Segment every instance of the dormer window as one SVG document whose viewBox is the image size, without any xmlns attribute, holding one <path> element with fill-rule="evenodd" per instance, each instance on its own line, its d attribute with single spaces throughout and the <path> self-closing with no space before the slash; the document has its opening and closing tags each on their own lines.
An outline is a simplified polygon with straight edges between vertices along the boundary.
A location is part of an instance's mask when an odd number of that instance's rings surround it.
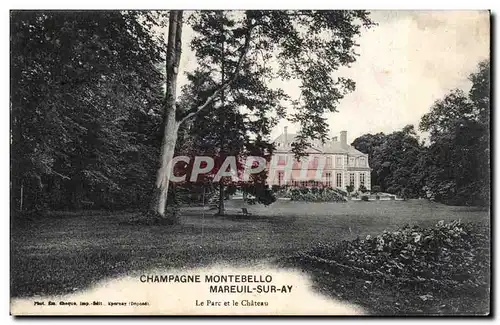
<svg viewBox="0 0 500 325">
<path fill-rule="evenodd" d="M 336 167 L 338 168 L 342 167 L 342 158 L 341 156 L 337 156 L 336 159 Z"/>
</svg>

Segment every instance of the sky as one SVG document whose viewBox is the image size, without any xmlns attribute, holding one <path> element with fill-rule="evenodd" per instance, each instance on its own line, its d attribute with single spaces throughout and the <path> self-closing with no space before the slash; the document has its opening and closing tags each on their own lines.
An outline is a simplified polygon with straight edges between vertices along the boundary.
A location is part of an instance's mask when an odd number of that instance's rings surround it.
<svg viewBox="0 0 500 325">
<path fill-rule="evenodd" d="M 469 74 L 474 72 L 479 62 L 489 58 L 490 46 L 489 15 L 488 11 L 371 11 L 371 17 L 378 25 L 370 29 L 364 29 L 357 41 L 359 45 L 356 51 L 360 55 L 350 68 L 340 68 L 337 76 L 348 77 L 356 81 L 356 90 L 345 97 L 338 106 L 338 112 L 327 114 L 331 136 L 337 136 L 342 129 L 348 132 L 348 143 L 352 142 L 355 138 L 364 134 L 381 132 L 388 133 L 399 130 L 407 124 L 414 124 L 417 128 L 421 116 L 428 112 L 433 103 L 444 96 L 452 89 L 460 88 L 466 91 L 470 90 Z M 180 69 L 192 69 L 195 60 L 187 47 L 192 34 L 189 30 L 184 33 L 183 54 Z M 288 126 L 288 133 L 298 132 L 298 126 L 283 119 L 273 131 L 273 138 L 282 133 L 284 126 Z M 285 82 L 276 81 L 288 94 L 298 94 L 298 82 Z"/>
</svg>

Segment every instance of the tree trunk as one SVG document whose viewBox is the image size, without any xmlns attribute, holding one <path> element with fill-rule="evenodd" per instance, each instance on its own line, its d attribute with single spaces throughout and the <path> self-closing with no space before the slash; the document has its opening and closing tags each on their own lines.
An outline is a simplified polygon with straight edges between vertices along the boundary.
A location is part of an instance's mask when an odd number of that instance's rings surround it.
<svg viewBox="0 0 500 325">
<path fill-rule="evenodd" d="M 222 182 L 220 182 L 219 185 L 219 198 L 218 213 L 219 215 L 223 215 L 225 214 L 224 199 L 224 186 Z"/>
<path fill-rule="evenodd" d="M 166 218 L 168 188 L 170 175 L 169 164 L 174 156 L 175 148 L 178 135 L 178 129 L 180 124 L 176 119 L 176 90 L 178 74 L 178 70 L 181 54 L 182 20 L 183 11 L 170 11 L 166 64 L 166 92 L 164 114 L 164 130 L 160 158 L 160 166 L 157 175 L 151 208 L 154 214 L 163 218 Z"/>
<path fill-rule="evenodd" d="M 156 188 L 154 195 L 155 195 L 153 208 L 155 213 L 162 217 L 166 217 L 167 199 L 169 184 L 170 173 L 169 162 L 174 158 L 175 147 L 177 139 L 179 123 L 175 121 L 175 112 L 171 113 L 167 115 L 161 151 L 160 167 L 157 173 Z"/>
<path fill-rule="evenodd" d="M 20 195 L 20 200 L 19 211 L 23 212 L 23 206 L 24 190 L 24 186 L 22 181 L 21 180 Z"/>
<path fill-rule="evenodd" d="M 182 23 L 183 11 L 170 11 L 167 51 L 166 60 L 166 70 L 167 74 L 166 83 L 165 115 L 164 126 L 165 127 L 161 151 L 160 167 L 157 174 L 157 179 L 150 211 L 156 216 L 166 217 L 168 187 L 170 174 L 168 168 L 168 164 L 173 157 L 178 134 L 177 132 L 181 123 L 193 117 L 215 100 L 218 94 L 226 88 L 230 83 L 234 81 L 243 63 L 250 46 L 250 37 L 253 26 L 250 26 L 247 32 L 245 43 L 232 78 L 225 80 L 223 71 L 221 85 L 212 95 L 208 97 L 204 103 L 193 110 L 187 111 L 185 115 L 177 120 L 176 107 L 176 88 L 181 52 Z M 222 213 L 224 209 L 223 204 L 223 185 L 222 188 Z M 224 94 L 222 94 L 222 101 L 224 101 Z"/>
<path fill-rule="evenodd" d="M 224 85 L 225 79 L 225 68 L 224 64 L 225 56 L 225 46 L 224 31 L 223 24 L 221 24 L 221 34 L 222 38 L 221 47 L 221 86 Z M 221 182 L 219 184 L 219 208 L 218 215 L 225 215 L 224 200 L 224 185 L 221 178 Z M 220 151 L 223 152 L 224 148 L 225 137 L 224 128 L 220 128 Z M 224 109 L 225 101 L 225 92 L 223 88 L 221 91 L 221 105 Z M 223 18 L 223 11 L 220 12 L 220 17 Z M 221 121 L 222 125 L 224 125 L 224 121 Z"/>
</svg>

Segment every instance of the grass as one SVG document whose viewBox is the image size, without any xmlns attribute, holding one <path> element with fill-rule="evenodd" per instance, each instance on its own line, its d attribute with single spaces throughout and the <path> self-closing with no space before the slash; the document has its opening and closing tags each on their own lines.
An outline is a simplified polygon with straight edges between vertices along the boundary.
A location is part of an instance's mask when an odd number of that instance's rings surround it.
<svg viewBox="0 0 500 325">
<path fill-rule="evenodd" d="M 243 264 L 259 261 L 275 262 L 298 251 L 310 249 L 318 243 L 353 239 L 358 236 L 375 235 L 386 229 L 393 230 L 405 224 L 429 226 L 440 220 L 449 221 L 453 220 L 489 222 L 489 212 L 475 208 L 446 206 L 421 200 L 403 201 L 328 203 L 300 203 L 289 201 L 280 201 L 270 206 L 248 206 L 251 216 L 239 215 L 243 203 L 231 200 L 227 205 L 228 216 L 213 216 L 214 212 L 197 207 L 183 208 L 182 225 L 165 226 L 126 225 L 122 222 L 134 217 L 133 213 L 98 214 L 94 213 L 83 216 L 78 214 L 59 214 L 33 220 L 26 224 L 15 224 L 11 231 L 11 296 L 16 297 L 68 293 L 84 289 L 98 281 L 111 277 L 157 268 L 207 266 L 216 262 Z"/>
</svg>

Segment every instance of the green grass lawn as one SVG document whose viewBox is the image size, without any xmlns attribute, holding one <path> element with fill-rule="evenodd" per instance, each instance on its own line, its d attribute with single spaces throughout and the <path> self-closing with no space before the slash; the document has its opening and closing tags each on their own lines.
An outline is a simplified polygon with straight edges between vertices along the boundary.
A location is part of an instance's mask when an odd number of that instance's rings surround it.
<svg viewBox="0 0 500 325">
<path fill-rule="evenodd" d="M 430 226 L 441 220 L 457 220 L 489 223 L 489 212 L 475 208 L 447 206 L 422 200 L 404 201 L 328 203 L 300 203 L 288 201 L 279 201 L 270 206 L 247 206 L 252 216 L 234 215 L 241 212 L 242 201 L 231 201 L 227 203 L 228 216 L 214 216 L 213 212 L 197 207 L 187 207 L 182 210 L 182 224 L 173 226 L 128 225 L 122 222 L 134 217 L 131 213 L 100 214 L 83 216 L 74 213 L 42 218 L 32 221 L 29 226 L 16 224 L 11 231 L 11 295 L 15 297 L 67 293 L 85 289 L 90 285 L 106 278 L 156 268 L 206 266 L 216 262 L 229 262 L 240 265 L 257 261 L 272 262 L 320 243 L 353 239 L 358 236 L 375 235 L 386 229 L 393 230 L 404 224 Z"/>
</svg>

